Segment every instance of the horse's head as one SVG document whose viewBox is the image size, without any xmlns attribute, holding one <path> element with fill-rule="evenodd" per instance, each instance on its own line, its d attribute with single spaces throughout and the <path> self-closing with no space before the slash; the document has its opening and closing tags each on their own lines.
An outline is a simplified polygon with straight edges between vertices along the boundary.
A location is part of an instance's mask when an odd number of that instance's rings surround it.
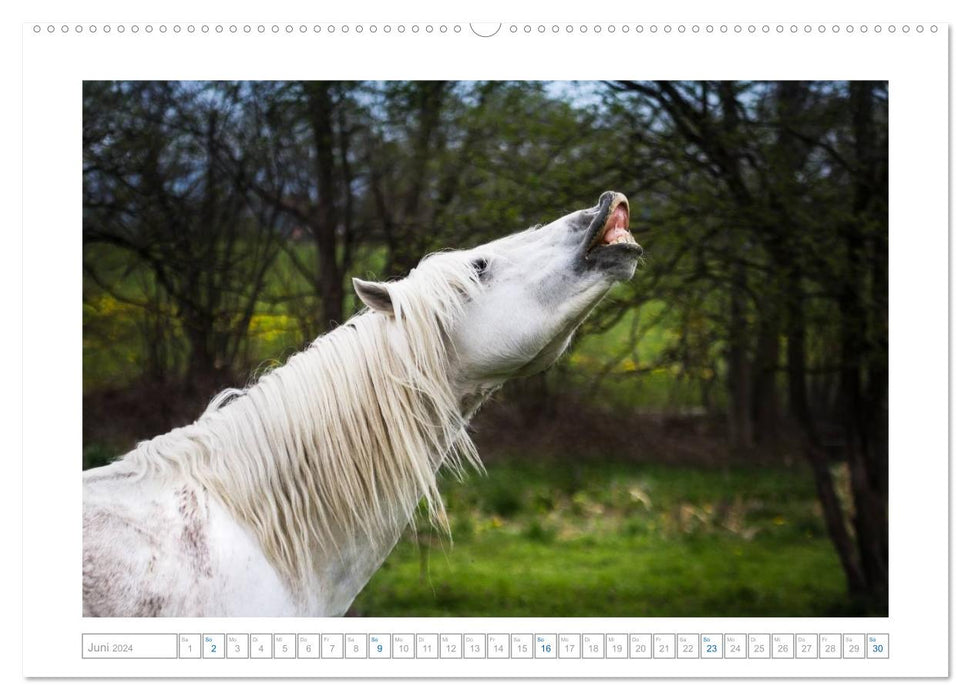
<svg viewBox="0 0 971 700">
<path fill-rule="evenodd" d="M 462 298 L 466 300 L 447 328 L 453 357 L 449 373 L 462 393 L 492 388 L 513 377 L 524 376 L 545 370 L 563 353 L 578 325 L 616 282 L 631 279 L 642 250 L 629 231 L 629 203 L 623 194 L 608 191 L 600 196 L 597 206 L 569 214 L 549 223 L 466 250 L 449 251 L 426 258 L 404 281 L 388 283 L 354 281 L 355 290 L 366 305 L 381 313 L 394 314 L 395 286 L 419 281 L 423 274 L 434 274 L 446 267 L 460 269 L 475 279 Z"/>
</svg>

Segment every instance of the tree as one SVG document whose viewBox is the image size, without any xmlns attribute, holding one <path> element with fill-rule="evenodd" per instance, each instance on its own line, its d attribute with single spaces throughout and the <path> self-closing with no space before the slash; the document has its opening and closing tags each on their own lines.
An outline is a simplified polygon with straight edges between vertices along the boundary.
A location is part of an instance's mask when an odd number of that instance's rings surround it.
<svg viewBox="0 0 971 700">
<path fill-rule="evenodd" d="M 660 259 L 645 284 L 682 314 L 697 314 L 697 293 L 702 290 L 717 302 L 708 305 L 708 322 L 722 331 L 731 438 L 741 449 L 781 438 L 779 386 L 784 378 L 787 425 L 797 430 L 804 457 L 812 466 L 827 527 L 845 571 L 851 595 L 865 608 L 882 611 L 886 605 L 887 502 L 886 479 L 886 160 L 884 88 L 872 83 L 657 83 L 619 82 L 607 84 L 622 109 L 641 116 L 632 126 L 640 130 L 638 158 L 668 170 L 661 189 L 652 198 L 669 235 L 654 243 Z M 823 440 L 821 424 L 839 424 L 852 484 L 852 504 L 848 508 L 838 499 L 830 472 L 832 454 Z M 838 379 L 836 402 L 810 400 L 810 377 Z M 813 357 L 808 352 L 815 345 L 828 349 Z M 855 514 L 850 528 L 844 514 L 849 508 Z"/>
<path fill-rule="evenodd" d="M 144 307 L 146 300 L 133 297 L 125 288 L 137 265 L 152 271 L 155 312 L 170 307 L 188 347 L 185 377 L 190 384 L 208 386 L 221 383 L 246 344 L 249 323 L 276 251 L 279 212 L 261 207 L 238 183 L 249 177 L 250 158 L 241 158 L 228 170 L 219 153 L 239 148 L 243 137 L 234 110 L 218 91 L 204 84 L 126 83 L 115 84 L 85 83 L 84 111 L 84 244 L 87 275 L 109 295 Z M 114 270 L 105 270 L 106 248 L 122 253 Z"/>
</svg>

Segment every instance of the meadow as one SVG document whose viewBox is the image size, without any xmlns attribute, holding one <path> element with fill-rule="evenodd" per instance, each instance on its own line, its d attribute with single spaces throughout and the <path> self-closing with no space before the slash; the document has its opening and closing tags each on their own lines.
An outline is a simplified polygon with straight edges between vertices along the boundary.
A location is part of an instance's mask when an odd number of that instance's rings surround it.
<svg viewBox="0 0 971 700">
<path fill-rule="evenodd" d="M 843 572 L 823 526 L 810 473 L 797 468 L 696 468 L 625 462 L 505 461 L 489 464 L 487 473 L 442 480 L 451 526 L 451 539 L 419 518 L 354 603 L 349 614 L 367 616 L 592 616 L 615 617 L 717 616 L 836 616 L 849 614 Z"/>
</svg>

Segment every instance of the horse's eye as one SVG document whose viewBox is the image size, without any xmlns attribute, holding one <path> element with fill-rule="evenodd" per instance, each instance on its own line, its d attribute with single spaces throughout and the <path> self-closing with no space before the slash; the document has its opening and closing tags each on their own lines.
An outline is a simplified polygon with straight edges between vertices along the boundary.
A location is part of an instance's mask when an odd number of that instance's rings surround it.
<svg viewBox="0 0 971 700">
<path fill-rule="evenodd" d="M 481 279 L 485 274 L 487 270 L 488 265 L 488 261 L 483 258 L 479 258 L 472 261 L 471 265 L 477 277 Z"/>
</svg>

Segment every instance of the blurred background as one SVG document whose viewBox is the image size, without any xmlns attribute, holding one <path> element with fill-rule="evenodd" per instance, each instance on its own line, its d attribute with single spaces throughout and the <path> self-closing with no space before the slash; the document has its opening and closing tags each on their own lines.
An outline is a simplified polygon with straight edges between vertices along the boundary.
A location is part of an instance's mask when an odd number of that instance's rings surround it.
<svg viewBox="0 0 971 700">
<path fill-rule="evenodd" d="M 472 422 L 488 474 L 442 479 L 453 543 L 419 519 L 356 601 L 349 614 L 391 616 L 802 616 L 887 614 L 888 369 L 887 84 L 879 82 L 618 82 L 85 82 L 83 90 L 83 468 L 100 467 L 144 439 L 194 420 L 219 388 L 243 385 L 359 310 L 350 278 L 385 279 L 406 274 L 426 252 L 477 244 L 594 205 L 603 190 L 623 191 L 631 202 L 631 229 L 646 254 L 632 283 L 619 286 L 583 325 L 569 353 L 548 373 L 508 384 Z"/>
</svg>

